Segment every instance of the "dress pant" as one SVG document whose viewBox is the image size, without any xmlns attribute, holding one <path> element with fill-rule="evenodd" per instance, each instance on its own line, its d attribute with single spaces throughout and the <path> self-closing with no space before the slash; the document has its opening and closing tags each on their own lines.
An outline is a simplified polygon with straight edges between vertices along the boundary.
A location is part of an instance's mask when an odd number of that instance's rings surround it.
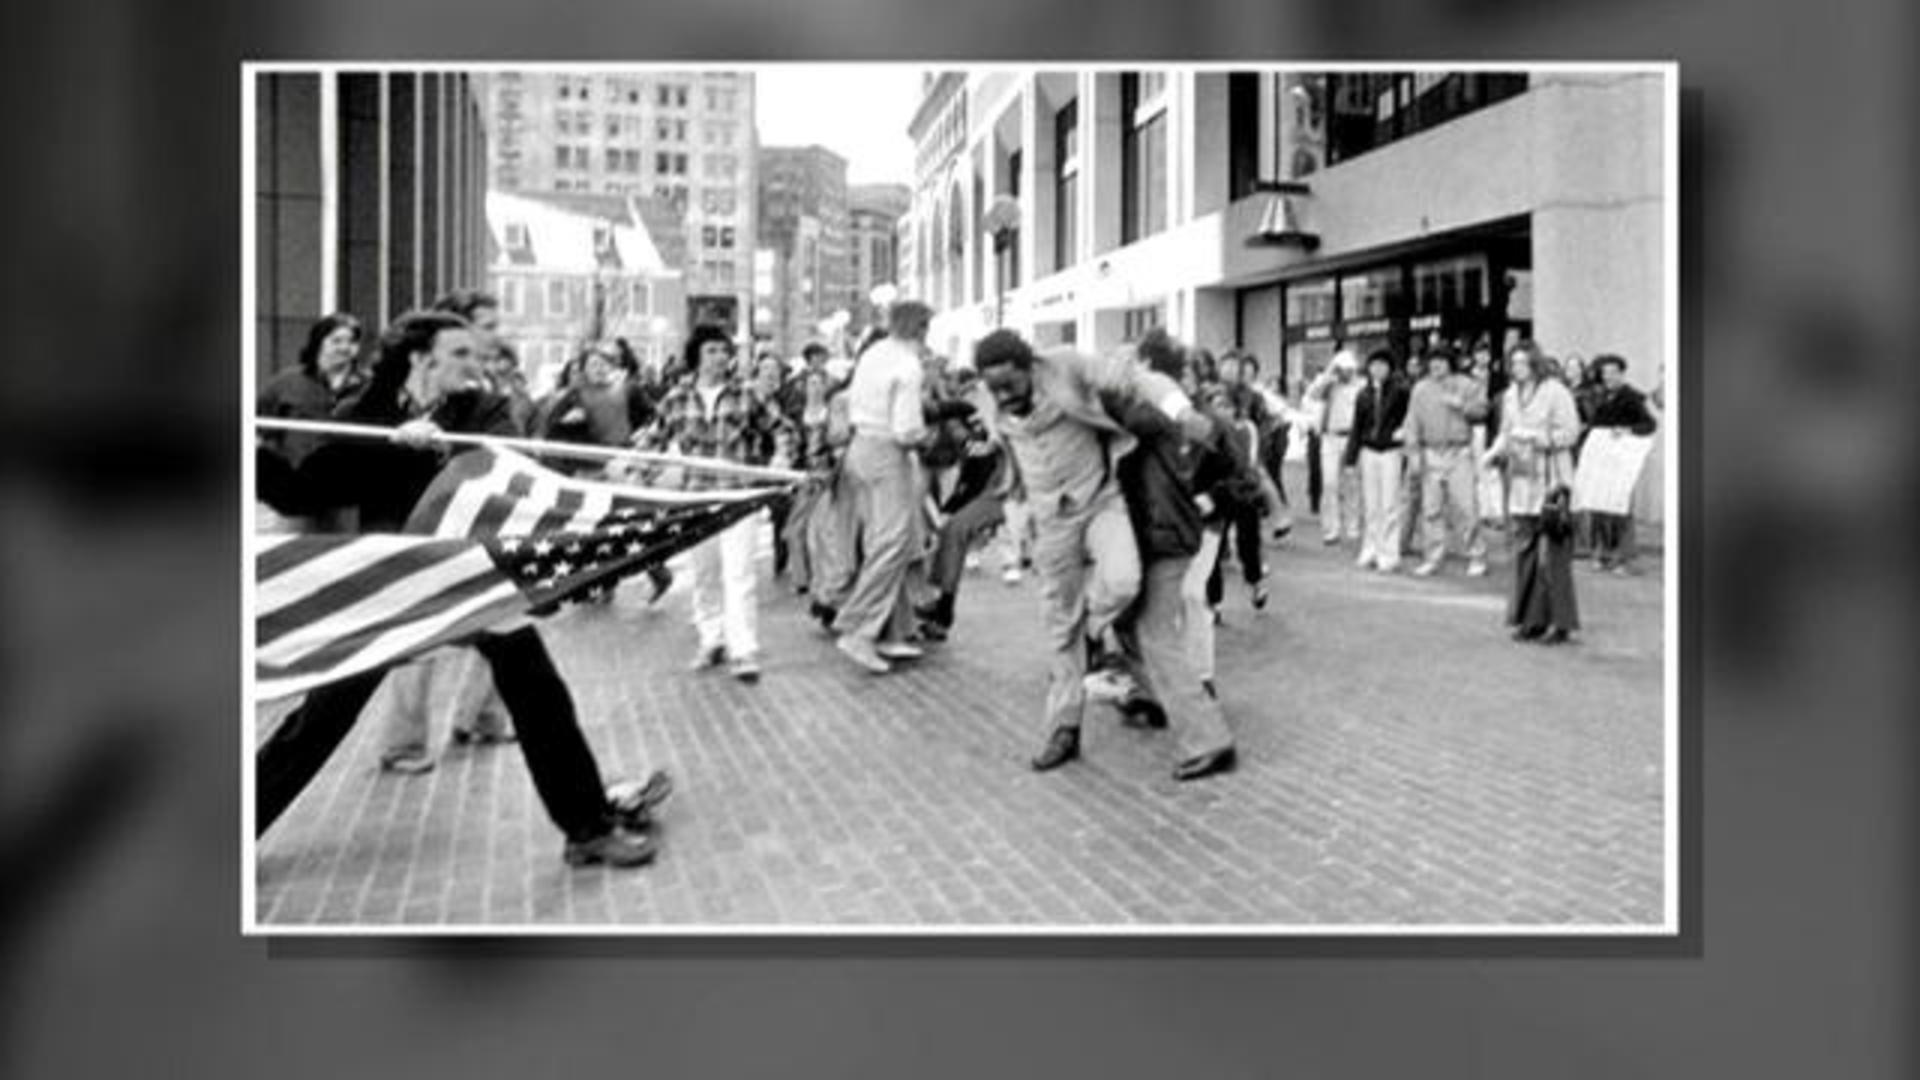
<svg viewBox="0 0 1920 1080">
<path fill-rule="evenodd" d="M 1599 562 L 1603 567 L 1631 565 L 1637 556 L 1637 542 L 1632 515 L 1596 511 L 1591 514 L 1594 543 Z"/>
<path fill-rule="evenodd" d="M 851 593 L 859 572 L 862 543 L 860 510 L 856 500 L 853 482 L 843 467 L 837 469 L 822 490 L 810 516 L 808 538 L 812 596 L 819 603 L 838 609 Z"/>
<path fill-rule="evenodd" d="M 1089 639 L 1103 639 L 1139 594 L 1141 569 L 1137 546 L 1125 503 L 1116 491 L 1098 497 L 1086 507 L 1055 513 L 1035 505 L 1034 563 L 1039 576 L 1046 641 L 1051 656 L 1046 711 L 1049 728 L 1079 726 L 1084 709 Z"/>
<path fill-rule="evenodd" d="M 1331 542 L 1341 539 L 1355 540 L 1361 537 L 1362 508 L 1360 486 L 1357 469 L 1344 466 L 1343 461 L 1349 434 L 1326 433 L 1320 440 L 1320 465 L 1325 481 L 1318 511 L 1324 540 Z"/>
<path fill-rule="evenodd" d="M 1317 518 L 1320 514 L 1323 494 L 1323 468 L 1322 447 L 1325 440 L 1319 431 L 1308 430 L 1305 456 L 1309 502 L 1309 509 Z"/>
<path fill-rule="evenodd" d="M 1133 611 L 1126 633 L 1131 650 L 1139 659 L 1134 671 L 1142 693 L 1161 704 L 1183 760 L 1225 749 L 1235 742 L 1216 697 L 1202 681 L 1210 676 L 1194 662 L 1194 643 L 1189 634 L 1190 608 L 1184 587 L 1194 560 L 1190 556 L 1150 559 L 1143 568 L 1138 606 Z"/>
<path fill-rule="evenodd" d="M 964 576 L 966 556 L 980 536 L 1005 520 L 1003 501 L 999 496 L 982 493 L 954 511 L 939 531 L 930 569 L 929 584 L 938 594 L 956 593 Z"/>
<path fill-rule="evenodd" d="M 1426 561 L 1439 563 L 1446 554 L 1450 535 L 1459 537 L 1459 549 L 1470 561 L 1479 562 L 1486 558 L 1486 546 L 1480 530 L 1474 455 L 1470 445 L 1448 448 L 1429 448 L 1425 450 L 1425 466 L 1421 474 Z"/>
<path fill-rule="evenodd" d="M 388 756 L 425 755 L 431 751 L 433 720 L 440 704 L 444 701 L 451 729 L 468 731 L 481 736 L 504 736 L 507 730 L 504 705 L 479 654 L 471 649 L 458 648 L 435 652 L 392 670 L 387 680 L 393 707 L 389 711 L 385 734 L 385 752 Z"/>
<path fill-rule="evenodd" d="M 759 517 L 753 515 L 698 545 L 692 553 L 693 568 L 692 615 L 702 653 L 723 645 L 732 659 L 756 658 L 759 651 L 757 635 L 757 579 L 753 558 Z"/>
<path fill-rule="evenodd" d="M 833 626 L 836 633 L 878 642 L 901 608 L 911 612 L 909 567 L 917 555 L 915 543 L 920 533 L 915 521 L 920 512 L 919 483 L 909 451 L 890 438 L 858 433 L 849 447 L 844 464 L 853 486 L 862 525 L 863 547 L 858 574 Z"/>
<path fill-rule="evenodd" d="M 1217 558 L 1222 542 L 1221 526 L 1209 523 L 1203 529 L 1200 549 L 1192 558 L 1182 584 L 1182 594 L 1185 605 L 1185 630 L 1192 664 L 1203 679 L 1212 679 L 1214 674 L 1215 636 L 1212 608 L 1219 601 L 1215 591 L 1219 577 Z"/>
<path fill-rule="evenodd" d="M 1224 578 L 1223 565 L 1230 537 L 1234 556 L 1240 567 L 1243 580 L 1250 586 L 1259 584 L 1265 577 L 1261 530 L 1261 518 L 1257 510 L 1247 510 L 1236 515 L 1225 524 L 1225 534 L 1215 550 L 1206 582 L 1206 596 L 1210 603 L 1219 604 L 1224 596 Z"/>
<path fill-rule="evenodd" d="M 1398 448 L 1384 450 L 1362 449 L 1359 454 L 1362 494 L 1363 535 L 1360 556 L 1362 561 L 1372 562 L 1386 570 L 1396 568 L 1400 560 L 1404 455 Z"/>
<path fill-rule="evenodd" d="M 1572 538 L 1554 539 L 1547 536 L 1540 516 L 1515 514 L 1513 518 L 1517 551 L 1515 558 L 1515 581 L 1507 612 L 1507 624 L 1532 631 L 1562 629 L 1570 631 L 1579 629 L 1579 616 L 1572 569 Z"/>
<path fill-rule="evenodd" d="M 604 785 L 593 755 L 578 724 L 572 698 L 535 628 L 528 626 L 505 634 L 480 636 L 474 645 L 492 669 L 492 677 L 513 719 L 531 778 L 549 817 L 570 840 L 591 839 L 610 828 Z M 312 690 L 256 753 L 256 837 L 264 834 L 320 770 L 356 722 L 388 671 L 384 667 Z"/>
</svg>

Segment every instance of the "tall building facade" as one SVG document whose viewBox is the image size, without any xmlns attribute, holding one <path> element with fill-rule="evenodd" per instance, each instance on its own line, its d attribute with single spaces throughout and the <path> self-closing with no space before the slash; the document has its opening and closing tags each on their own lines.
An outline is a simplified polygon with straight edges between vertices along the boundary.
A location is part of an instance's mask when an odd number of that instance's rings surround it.
<svg viewBox="0 0 1920 1080">
<path fill-rule="evenodd" d="M 280 72 L 259 74 L 254 81 L 254 317 L 255 371 L 261 379 L 295 363 L 311 322 L 330 311 L 349 311 L 374 329 L 452 289 L 485 285 L 487 245 L 484 206 L 488 141 L 480 98 L 472 78 L 464 73 L 381 73 Z"/>
<path fill-rule="evenodd" d="M 1363 352 L 1383 345 L 1405 359 L 1437 338 L 1507 345 L 1525 336 L 1556 354 L 1615 352 L 1629 358 L 1635 382 L 1650 388 L 1669 379 L 1666 230 L 1666 75 L 1659 71 L 1532 72 L 1024 71 L 1006 69 L 930 76 L 912 128 L 917 158 L 906 290 L 935 304 L 934 345 L 961 357 L 997 321 L 1044 343 L 1072 342 L 1104 352 L 1158 325 L 1210 349 L 1247 348 L 1294 394 L 1344 343 Z M 1662 502 L 1659 446 L 1637 505 L 1657 518 Z M 1019 214 L 997 237 L 987 234 L 987 210 L 1000 195 L 1014 199 Z"/>
<path fill-rule="evenodd" d="M 501 302 L 501 333 L 517 349 L 534 393 L 554 388 L 565 364 L 592 342 L 625 338 L 642 362 L 660 369 L 685 332 L 685 293 L 682 271 L 671 260 L 680 241 L 678 216 L 635 196 L 530 194 L 490 191 L 486 203 L 492 255 L 490 266 L 492 290 Z"/>
<path fill-rule="evenodd" d="M 793 356 L 810 340 L 823 336 L 819 324 L 841 310 L 852 316 L 847 161 L 839 155 L 821 146 L 762 148 L 759 155 L 759 246 L 768 253 L 772 271 L 770 295 L 762 295 L 756 307 L 756 328 L 782 356 Z"/>
<path fill-rule="evenodd" d="M 680 215 L 685 233 L 684 285 L 689 297 L 717 297 L 743 312 L 751 298 L 757 197 L 754 111 L 755 85 L 752 73 L 719 71 L 676 72 L 636 69 L 631 71 L 561 72 L 497 72 L 486 76 L 486 95 L 493 133 L 489 161 L 490 184 L 497 191 L 522 194 L 585 194 L 646 197 L 669 205 Z"/>
<path fill-rule="evenodd" d="M 852 315 L 852 326 L 861 330 L 880 323 L 885 316 L 872 301 L 873 289 L 882 285 L 899 286 L 901 258 L 898 229 L 912 201 L 912 188 L 901 184 L 868 184 L 851 187 L 848 200 L 848 221 L 850 262 L 848 298 L 845 307 Z"/>
</svg>

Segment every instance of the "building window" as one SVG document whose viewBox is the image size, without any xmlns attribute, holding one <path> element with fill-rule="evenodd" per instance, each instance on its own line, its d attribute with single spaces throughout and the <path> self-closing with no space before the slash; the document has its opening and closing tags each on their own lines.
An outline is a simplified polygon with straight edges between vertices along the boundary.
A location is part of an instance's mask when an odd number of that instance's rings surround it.
<svg viewBox="0 0 1920 1080">
<path fill-rule="evenodd" d="M 710 224 L 702 225 L 701 234 L 702 247 L 714 247 L 717 243 L 717 236 L 716 227 Z"/>
<path fill-rule="evenodd" d="M 629 104 L 639 104 L 640 96 L 638 89 L 629 89 L 627 92 L 627 100 Z"/>
<path fill-rule="evenodd" d="M 1054 221 L 1054 265 L 1057 270 L 1069 267 L 1079 261 L 1077 221 L 1078 209 L 1079 150 L 1077 100 L 1060 109 L 1055 118 L 1055 159 L 1056 163 Z"/>
<path fill-rule="evenodd" d="M 522 307 L 522 283 L 518 277 L 504 277 L 498 280 L 502 314 L 509 316 L 520 316 Z"/>
<path fill-rule="evenodd" d="M 652 310 L 651 301 L 651 290 L 648 282 L 637 280 L 631 283 L 630 302 L 630 312 L 635 315 L 643 315 L 650 314 Z"/>
<path fill-rule="evenodd" d="M 664 153 L 656 153 L 655 158 L 655 172 L 659 175 L 667 175 L 671 170 L 671 155 Z"/>
<path fill-rule="evenodd" d="M 684 108 L 688 106 L 689 90 L 686 86 L 682 85 L 674 88 L 674 106 L 678 108 Z"/>
<path fill-rule="evenodd" d="M 1160 305 L 1151 305 L 1128 309 L 1123 314 L 1123 329 L 1122 340 L 1131 342 L 1139 339 L 1148 331 L 1163 324 L 1162 309 Z"/>
<path fill-rule="evenodd" d="M 1326 158 L 1328 164 L 1340 162 L 1525 92 L 1529 81 L 1524 73 L 1466 73 L 1422 72 L 1379 74 L 1342 73 L 1302 79 L 1320 101 L 1327 103 Z"/>
<path fill-rule="evenodd" d="M 566 317 L 569 313 L 567 284 L 563 279 L 555 278 L 547 281 L 547 308 L 550 315 L 558 317 Z"/>
<path fill-rule="evenodd" d="M 731 226 L 722 226 L 719 231 L 719 246 L 723 249 L 732 249 L 735 245 L 735 229 Z"/>
<path fill-rule="evenodd" d="M 506 247 L 512 250 L 523 250 L 530 247 L 530 238 L 528 228 L 524 222 L 510 222 L 505 225 L 504 232 L 504 240 Z"/>
<path fill-rule="evenodd" d="M 622 156 L 619 150 L 609 146 L 605 151 L 605 169 L 610 172 L 619 171 L 621 167 Z"/>
<path fill-rule="evenodd" d="M 560 169 L 566 169 L 570 167 L 571 159 L 571 147 L 566 145 L 556 145 L 555 149 L 556 161 L 556 167 Z"/>
<path fill-rule="evenodd" d="M 1122 77 L 1121 103 L 1124 126 L 1122 154 L 1122 244 L 1129 243 L 1161 232 L 1167 225 L 1167 175 L 1166 116 L 1164 94 L 1149 98 L 1143 95 L 1143 77 L 1125 73 Z"/>
<path fill-rule="evenodd" d="M 675 120 L 673 124 L 673 137 L 676 142 L 687 142 L 687 122 L 684 120 Z"/>
</svg>

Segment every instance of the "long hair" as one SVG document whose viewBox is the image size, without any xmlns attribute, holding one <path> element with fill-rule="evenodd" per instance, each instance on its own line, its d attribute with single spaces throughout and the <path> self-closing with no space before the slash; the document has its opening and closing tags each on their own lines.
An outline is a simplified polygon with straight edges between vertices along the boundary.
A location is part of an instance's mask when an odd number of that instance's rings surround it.
<svg viewBox="0 0 1920 1080">
<path fill-rule="evenodd" d="M 325 316 L 313 323 L 309 330 L 306 340 L 298 355 L 299 366 L 310 375 L 317 375 L 318 356 L 325 339 L 338 329 L 345 327 L 353 331 L 357 344 L 364 339 L 364 330 L 359 320 L 353 315 L 343 312 L 336 312 Z"/>
<path fill-rule="evenodd" d="M 701 323 L 692 329 L 684 345 L 682 357 L 684 365 L 690 373 L 697 374 L 700 367 L 700 353 L 705 344 L 712 341 L 718 341 L 728 345 L 731 352 L 732 340 L 722 327 L 709 323 Z"/>
</svg>

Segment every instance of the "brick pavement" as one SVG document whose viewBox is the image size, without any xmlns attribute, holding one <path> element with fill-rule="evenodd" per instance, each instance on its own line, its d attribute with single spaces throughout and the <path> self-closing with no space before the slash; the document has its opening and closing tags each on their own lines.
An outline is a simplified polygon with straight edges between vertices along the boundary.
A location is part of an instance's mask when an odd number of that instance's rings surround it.
<svg viewBox="0 0 1920 1080">
<path fill-rule="evenodd" d="M 1232 577 L 1217 654 L 1224 702 L 1241 747 L 1239 771 L 1191 785 L 1172 782 L 1170 738 L 1121 727 L 1109 709 L 1090 710 L 1082 760 L 1044 777 L 1024 765 L 1040 740 L 1044 684 L 1035 585 L 1007 588 L 989 573 L 969 577 L 954 639 L 917 666 L 876 679 L 842 659 L 784 588 L 762 578 L 766 675 L 757 687 L 685 670 L 693 645 L 682 584 L 656 609 L 635 586 L 606 608 L 578 610 L 546 625 L 609 778 L 668 767 L 679 787 L 656 827 L 663 855 L 643 871 L 568 870 L 516 750 L 448 748 L 437 771 L 420 777 L 384 776 L 375 768 L 384 692 L 321 776 L 258 847 L 256 914 L 261 925 L 803 925 L 1654 924 L 1663 912 L 1661 596 L 1657 561 L 1637 580 L 1577 572 L 1586 631 L 1580 646 L 1557 649 L 1512 644 L 1500 624 L 1507 574 L 1500 558 L 1488 579 L 1383 577 L 1353 569 L 1350 552 L 1323 549 L 1305 520 L 1295 539 L 1272 552 L 1273 603 L 1256 614 Z"/>
</svg>

